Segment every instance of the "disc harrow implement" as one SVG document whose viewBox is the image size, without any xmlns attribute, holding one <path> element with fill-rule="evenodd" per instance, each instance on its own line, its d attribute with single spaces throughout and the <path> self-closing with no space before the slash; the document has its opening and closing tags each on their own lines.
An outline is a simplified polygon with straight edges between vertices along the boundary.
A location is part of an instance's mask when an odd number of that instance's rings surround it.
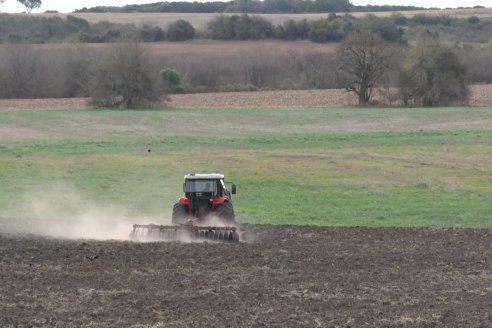
<svg viewBox="0 0 492 328">
<path fill-rule="evenodd" d="M 200 226 L 187 224 L 175 225 L 158 225 L 150 224 L 146 225 L 134 224 L 133 229 L 129 237 L 134 240 L 156 241 L 179 240 L 184 240 L 189 239 L 198 241 L 201 240 L 213 240 L 225 242 L 239 242 L 239 234 L 236 227 L 232 226 L 216 227 L 218 226 Z"/>
</svg>

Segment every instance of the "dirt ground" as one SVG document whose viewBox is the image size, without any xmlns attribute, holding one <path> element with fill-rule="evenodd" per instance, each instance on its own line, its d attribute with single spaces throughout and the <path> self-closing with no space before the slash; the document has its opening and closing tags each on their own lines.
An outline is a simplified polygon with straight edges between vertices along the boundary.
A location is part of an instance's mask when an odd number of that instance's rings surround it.
<svg viewBox="0 0 492 328">
<path fill-rule="evenodd" d="M 170 96 L 171 102 L 162 103 L 160 106 L 178 108 L 272 108 L 295 107 L 325 107 L 352 106 L 356 105 L 356 98 L 352 93 L 348 93 L 344 90 L 336 89 L 326 89 L 322 90 L 297 90 L 246 92 L 208 93 L 174 95 Z M 70 109 L 83 109 L 88 108 L 88 98 L 63 98 L 61 99 L 0 99 L 0 111 L 37 110 Z M 469 104 L 472 106 L 492 106 L 492 85 L 472 85 L 470 88 L 470 99 Z"/>
<path fill-rule="evenodd" d="M 155 243 L 137 243 L 126 241 L 63 240 L 32 236 L 0 233 L 0 327 L 124 327 L 161 322 L 169 327 L 491 327 L 492 320 L 492 231 L 464 229 L 402 229 L 330 228 L 245 225 L 245 241 L 238 244 L 165 242 Z"/>
</svg>

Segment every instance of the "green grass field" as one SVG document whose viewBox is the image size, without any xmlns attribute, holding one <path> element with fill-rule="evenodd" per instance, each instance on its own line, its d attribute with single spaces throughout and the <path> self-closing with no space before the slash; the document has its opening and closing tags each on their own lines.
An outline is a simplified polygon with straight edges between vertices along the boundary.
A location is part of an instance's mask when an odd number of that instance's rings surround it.
<svg viewBox="0 0 492 328">
<path fill-rule="evenodd" d="M 330 108 L 217 110 L 189 109 L 126 111 L 61 110 L 57 111 L 0 112 L 0 217 L 11 218 L 48 217 L 67 218 L 93 208 L 117 212 L 130 221 L 133 216 L 169 219 L 172 205 L 180 195 L 183 176 L 189 172 L 222 172 L 239 186 L 235 204 L 238 222 L 284 224 L 313 224 L 327 226 L 375 226 L 492 227 L 492 108 L 451 107 L 430 109 Z"/>
</svg>

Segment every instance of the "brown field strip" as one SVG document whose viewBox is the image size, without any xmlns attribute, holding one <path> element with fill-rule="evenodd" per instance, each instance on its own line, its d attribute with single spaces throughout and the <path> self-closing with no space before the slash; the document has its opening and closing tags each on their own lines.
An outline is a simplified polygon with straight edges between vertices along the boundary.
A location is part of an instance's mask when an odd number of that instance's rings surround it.
<svg viewBox="0 0 492 328">
<path fill-rule="evenodd" d="M 271 108 L 294 107 L 327 107 L 350 106 L 356 105 L 356 99 L 354 95 L 343 90 L 337 89 L 327 89 L 323 90 L 291 90 L 271 91 L 216 93 L 209 93 L 174 95 L 171 96 L 171 102 L 163 103 L 162 106 L 177 108 Z M 90 108 L 87 104 L 87 98 L 63 98 L 61 99 L 0 99 L 0 111 L 35 110 L 70 109 L 79 109 Z M 492 106 L 492 85 L 474 85 L 470 87 L 470 106 Z"/>
<path fill-rule="evenodd" d="M 234 57 L 242 54 L 256 52 L 266 50 L 274 53 L 285 52 L 293 52 L 297 53 L 310 52 L 333 53 L 337 48 L 339 44 L 335 43 L 328 43 L 322 44 L 309 41 L 256 40 L 246 41 L 230 41 L 208 40 L 193 40 L 181 42 L 167 42 L 145 43 L 144 47 L 152 57 L 163 57 L 172 56 L 176 57 L 190 55 L 198 55 L 205 59 L 214 58 Z M 109 51 L 114 48 L 114 43 L 82 44 L 41 44 L 29 45 L 35 51 L 54 53 L 66 49 L 79 49 L 99 50 L 103 52 Z M 10 46 L 0 44 L 0 49 Z"/>
</svg>

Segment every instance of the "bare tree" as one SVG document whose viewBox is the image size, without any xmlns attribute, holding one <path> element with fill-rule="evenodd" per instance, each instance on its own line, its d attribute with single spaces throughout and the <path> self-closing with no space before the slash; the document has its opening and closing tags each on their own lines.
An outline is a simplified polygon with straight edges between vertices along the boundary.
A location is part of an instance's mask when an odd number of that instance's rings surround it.
<svg viewBox="0 0 492 328">
<path fill-rule="evenodd" d="M 20 3 L 23 4 L 26 8 L 27 13 L 29 13 L 34 9 L 40 8 L 42 4 L 42 1 L 40 0 L 16 0 Z"/>
<path fill-rule="evenodd" d="M 98 107 L 109 107 L 136 108 L 151 105 L 157 102 L 161 99 L 162 91 L 160 88 L 157 71 L 154 75 L 149 64 L 149 59 L 145 50 L 140 44 L 133 42 L 116 44 L 107 58 L 101 62 L 96 69 L 90 92 L 92 98 L 91 103 Z"/>
<path fill-rule="evenodd" d="M 29 45 L 24 45 L 16 44 L 14 45 L 6 45 L 2 50 L 1 55 L 2 61 L 0 64 L 0 96 L 7 98 L 34 98 L 39 96 L 40 90 L 40 78 L 39 71 L 40 61 L 39 54 Z"/>
<path fill-rule="evenodd" d="M 358 97 L 359 105 L 364 106 L 370 102 L 373 91 L 381 78 L 389 67 L 390 59 L 392 52 L 377 34 L 366 30 L 356 30 L 343 42 L 337 55 L 339 64 L 337 72 L 338 77 L 348 92 L 354 92 Z"/>
</svg>

